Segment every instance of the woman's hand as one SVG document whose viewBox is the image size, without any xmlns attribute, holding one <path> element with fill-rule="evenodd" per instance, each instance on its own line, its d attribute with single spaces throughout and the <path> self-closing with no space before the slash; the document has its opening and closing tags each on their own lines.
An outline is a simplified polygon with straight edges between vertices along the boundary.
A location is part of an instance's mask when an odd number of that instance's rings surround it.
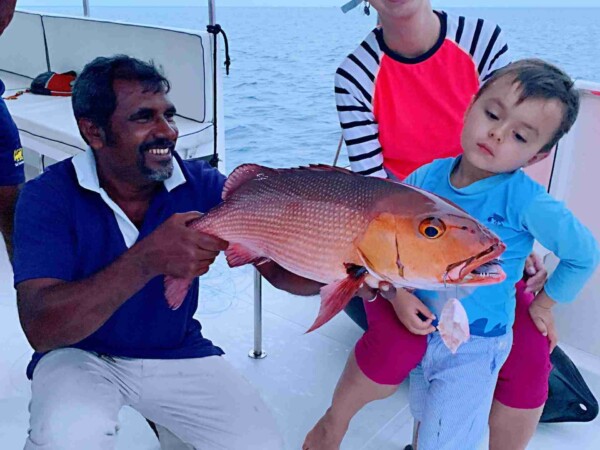
<svg viewBox="0 0 600 450">
<path fill-rule="evenodd" d="M 550 347 L 550 352 L 552 352 L 556 346 L 558 341 L 558 336 L 555 325 L 552 309 L 556 302 L 553 300 L 543 290 L 540 291 L 531 304 L 529 308 L 529 313 L 534 323 L 539 331 L 548 338 Z"/>
<path fill-rule="evenodd" d="M 525 292 L 531 292 L 535 293 L 541 291 L 546 281 L 548 274 L 544 266 L 542 259 L 535 253 L 531 253 L 526 260 L 524 271 L 524 277 L 526 281 L 526 287 Z"/>
</svg>

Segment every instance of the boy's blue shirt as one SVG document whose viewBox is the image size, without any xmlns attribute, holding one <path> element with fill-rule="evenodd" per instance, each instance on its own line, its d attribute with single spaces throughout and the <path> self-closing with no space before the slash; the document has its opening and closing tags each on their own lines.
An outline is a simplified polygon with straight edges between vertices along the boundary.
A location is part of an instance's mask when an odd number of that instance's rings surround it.
<svg viewBox="0 0 600 450">
<path fill-rule="evenodd" d="M 521 170 L 496 175 L 479 181 L 461 189 L 455 188 L 450 181 L 450 176 L 460 157 L 440 159 L 418 169 L 405 179 L 404 183 L 422 188 L 441 196 L 455 203 L 499 236 L 508 247 L 501 257 L 503 269 L 508 277 L 500 284 L 484 286 L 468 291 L 459 289 L 458 294 L 467 312 L 472 335 L 495 336 L 505 334 L 514 321 L 515 301 L 515 285 L 522 277 L 525 262 L 533 247 L 534 239 L 538 241 L 560 259 L 560 263 L 545 285 L 546 293 L 556 302 L 570 302 L 575 298 L 595 269 L 600 259 L 598 244 L 589 230 L 560 202 L 551 197 L 542 186 L 531 179 Z M 447 298 L 456 296 L 455 288 L 447 291 L 417 291 L 417 294 L 438 317 Z"/>
</svg>

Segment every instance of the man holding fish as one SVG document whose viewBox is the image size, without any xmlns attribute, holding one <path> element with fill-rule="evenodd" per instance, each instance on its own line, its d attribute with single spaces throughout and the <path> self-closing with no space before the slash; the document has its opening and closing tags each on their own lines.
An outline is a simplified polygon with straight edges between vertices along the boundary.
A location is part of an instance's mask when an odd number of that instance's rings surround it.
<svg viewBox="0 0 600 450">
<path fill-rule="evenodd" d="M 182 161 L 174 151 L 178 133 L 175 123 L 175 107 L 168 99 L 169 82 L 151 65 L 122 55 L 109 58 L 98 58 L 86 66 L 74 86 L 73 106 L 80 132 L 91 148 L 72 159 L 58 163 L 25 186 L 17 207 L 14 268 L 19 313 L 23 329 L 35 352 L 26 374 L 33 380 L 29 430 L 25 449 L 113 449 L 118 435 L 118 411 L 127 404 L 195 448 L 241 450 L 281 450 L 282 444 L 274 419 L 254 388 L 222 357 L 223 351 L 202 335 L 200 323 L 192 317 L 198 305 L 198 277 L 207 272 L 218 253 L 228 247 L 227 241 L 187 228 L 186 223 L 204 213 L 219 203 L 225 177 L 202 161 Z M 163 275 L 194 279 L 181 307 L 173 312 L 165 302 Z M 282 281 L 295 278 L 272 263 L 261 268 L 267 279 Z"/>
</svg>

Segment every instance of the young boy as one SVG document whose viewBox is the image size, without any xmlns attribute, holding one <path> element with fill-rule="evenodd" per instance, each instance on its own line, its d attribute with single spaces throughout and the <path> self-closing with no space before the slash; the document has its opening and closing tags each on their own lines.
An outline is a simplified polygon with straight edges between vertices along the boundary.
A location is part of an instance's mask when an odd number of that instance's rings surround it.
<svg viewBox="0 0 600 450">
<path fill-rule="evenodd" d="M 461 139 L 463 156 L 438 160 L 413 172 L 404 182 L 427 190 L 453 201 L 497 234 L 508 247 L 502 257 L 502 266 L 507 275 L 505 282 L 479 288 L 469 292 L 450 290 L 446 292 L 416 291 L 414 295 L 400 288 L 390 303 L 380 296 L 366 304 L 370 337 L 359 341 L 349 363 L 356 364 L 364 376 L 358 378 L 351 376 L 347 366 L 335 391 L 332 406 L 307 437 L 302 450 L 338 450 L 350 418 L 361 405 L 390 395 L 414 367 L 410 375 L 410 402 L 413 415 L 419 423 L 418 450 L 475 450 L 485 431 L 498 374 L 510 351 L 515 310 L 515 285 L 522 277 L 524 265 L 536 239 L 560 258 L 561 262 L 544 288 L 531 303 L 529 312 L 539 331 L 529 330 L 532 345 L 548 345 L 541 333 L 546 335 L 551 347 L 556 341 L 551 309 L 555 303 L 572 301 L 593 272 L 600 259 L 598 245 L 590 232 L 560 203 L 547 194 L 544 188 L 532 180 L 519 169 L 544 159 L 556 143 L 573 125 L 579 108 L 579 98 L 570 78 L 558 68 L 539 60 L 521 60 L 495 72 L 475 96 L 466 114 Z M 460 299 L 468 314 L 471 338 L 454 354 L 445 346 L 433 325 L 447 300 L 455 296 Z M 341 421 L 340 411 L 350 411 Z"/>
<path fill-rule="evenodd" d="M 574 123 L 579 107 L 579 98 L 570 78 L 558 68 L 539 60 L 530 59 L 516 62 L 496 72 L 481 88 L 467 111 L 461 138 L 462 156 L 434 161 L 412 173 L 404 182 L 435 193 L 456 203 L 497 234 L 508 247 L 502 257 L 502 266 L 508 277 L 503 283 L 478 288 L 460 299 L 469 317 L 471 338 L 452 355 L 437 332 L 428 335 L 426 355 L 410 376 L 410 404 L 413 415 L 419 423 L 418 450 L 439 450 L 476 449 L 485 431 L 498 373 L 511 348 L 515 303 L 515 285 L 522 275 L 525 262 L 536 239 L 560 258 L 560 263 L 530 307 L 530 315 L 543 333 L 553 332 L 552 307 L 558 302 L 572 302 L 596 267 L 600 257 L 597 243 L 592 235 L 561 202 L 556 201 L 520 169 L 545 158 L 556 143 Z M 402 291 L 392 303 L 399 318 L 409 330 L 417 319 L 414 311 L 416 298 L 403 302 L 410 294 Z M 416 296 L 439 318 L 444 302 L 455 293 L 416 291 Z"/>
</svg>

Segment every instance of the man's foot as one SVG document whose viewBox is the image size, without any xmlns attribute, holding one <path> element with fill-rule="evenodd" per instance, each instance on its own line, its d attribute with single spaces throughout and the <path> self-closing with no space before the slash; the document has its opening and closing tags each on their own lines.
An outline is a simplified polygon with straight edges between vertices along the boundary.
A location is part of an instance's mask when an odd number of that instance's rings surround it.
<svg viewBox="0 0 600 450">
<path fill-rule="evenodd" d="M 301 450 L 338 450 L 349 425 L 337 423 L 332 417 L 330 410 L 328 410 L 325 415 L 321 418 L 313 428 L 307 435 Z"/>
</svg>

